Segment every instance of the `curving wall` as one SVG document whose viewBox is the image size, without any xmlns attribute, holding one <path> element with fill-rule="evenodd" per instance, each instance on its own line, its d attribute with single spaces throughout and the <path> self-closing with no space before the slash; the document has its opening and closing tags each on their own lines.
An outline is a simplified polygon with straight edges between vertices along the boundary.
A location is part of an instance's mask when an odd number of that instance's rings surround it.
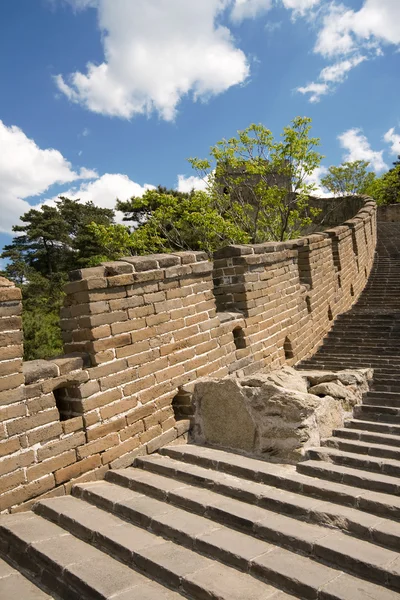
<svg viewBox="0 0 400 600">
<path fill-rule="evenodd" d="M 247 374 L 262 369 L 295 363 L 313 353 L 329 330 L 336 315 L 349 309 L 362 291 L 372 266 L 376 241 L 376 205 L 366 198 L 359 200 L 362 206 L 354 218 L 335 228 L 290 242 L 228 247 L 216 253 L 212 264 L 201 251 L 128 258 L 72 273 L 61 317 L 66 356 L 48 361 L 22 362 L 21 292 L 6 280 L 0 278 L 0 511 L 28 509 L 35 498 L 69 493 L 73 482 L 102 478 L 107 469 L 130 465 L 135 456 L 156 451 L 160 446 L 185 440 L 190 424 L 190 384 L 203 376 L 222 377 L 230 373 Z"/>
</svg>

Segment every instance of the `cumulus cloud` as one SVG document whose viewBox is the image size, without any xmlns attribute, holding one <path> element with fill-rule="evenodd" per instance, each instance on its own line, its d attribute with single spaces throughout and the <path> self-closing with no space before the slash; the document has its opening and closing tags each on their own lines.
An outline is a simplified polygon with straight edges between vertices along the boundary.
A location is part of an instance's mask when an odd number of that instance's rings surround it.
<svg viewBox="0 0 400 600">
<path fill-rule="evenodd" d="M 115 209 L 116 200 L 127 200 L 133 196 L 141 197 L 149 189 L 155 189 L 155 186 L 148 184 L 141 185 L 132 181 L 127 175 L 106 173 L 94 181 L 81 183 L 81 185 L 72 187 L 51 198 L 44 201 L 39 205 L 46 204 L 53 205 L 60 194 L 74 200 L 80 199 L 83 202 L 91 201 L 97 206 L 104 208 Z M 123 214 L 116 210 L 116 222 L 122 222 Z"/>
<path fill-rule="evenodd" d="M 321 97 L 334 89 L 334 85 L 343 82 L 347 77 L 349 72 L 354 68 L 366 60 L 366 56 L 356 56 L 336 63 L 326 67 L 320 72 L 319 78 L 320 82 L 313 82 L 306 86 L 297 88 L 297 91 L 303 94 L 310 94 L 309 101 L 313 103 L 320 101 Z"/>
<path fill-rule="evenodd" d="M 397 155 L 396 156 L 400 154 L 400 134 L 396 134 L 395 132 L 395 128 L 391 128 L 385 133 L 384 138 L 383 138 L 385 142 L 391 145 L 391 146 L 390 150 L 392 154 Z"/>
<path fill-rule="evenodd" d="M 196 176 L 186 176 L 179 174 L 178 177 L 178 181 L 177 190 L 181 192 L 188 193 L 194 189 L 197 190 L 206 190 L 208 185 L 207 180 Z"/>
<path fill-rule="evenodd" d="M 318 197 L 327 197 L 332 195 L 324 189 L 321 183 L 321 179 L 326 175 L 328 171 L 327 167 L 321 165 L 314 170 L 312 174 L 309 175 L 306 179 L 306 184 L 313 184 L 315 187 L 311 195 Z"/>
<path fill-rule="evenodd" d="M 311 9 L 315 7 L 319 4 L 321 0 L 282 0 L 283 4 L 285 8 L 290 9 L 299 14 L 304 14 Z"/>
<path fill-rule="evenodd" d="M 84 168 L 75 171 L 70 164 L 57 149 L 42 149 L 19 128 L 15 126 L 8 127 L 0 119 L 0 147 L 8 149 L 0 154 L 0 206 L 1 210 L 0 231 L 9 232 L 20 216 L 31 207 L 25 198 L 41 195 L 53 185 L 69 183 L 82 179 L 91 179 L 99 177 L 95 171 Z"/>
<path fill-rule="evenodd" d="M 339 135 L 338 137 L 341 147 L 346 150 L 346 152 L 343 157 L 345 161 L 353 162 L 354 161 L 361 160 L 368 161 L 372 169 L 379 172 L 388 168 L 388 167 L 383 158 L 383 151 L 373 151 L 367 138 L 359 128 L 352 128 Z"/>
<path fill-rule="evenodd" d="M 400 0 L 364 0 L 360 10 L 355 10 L 333 0 L 329 0 L 321 6 L 316 19 L 318 31 L 317 39 L 313 51 L 326 59 L 336 61 L 322 70 L 316 82 L 297 88 L 298 93 L 310 94 L 309 101 L 318 102 L 322 96 L 335 89 L 334 85 L 343 82 L 351 70 L 362 62 L 382 56 L 384 47 L 400 47 Z M 282 0 L 285 4 L 293 0 Z"/>
<path fill-rule="evenodd" d="M 263 13 L 268 12 L 272 7 L 272 0 L 234 0 L 234 4 L 232 8 L 231 15 L 231 19 L 235 22 L 239 22 L 247 18 L 255 18 L 259 16 Z"/>
<path fill-rule="evenodd" d="M 71 101 L 82 105 L 94 112 L 128 119 L 139 114 L 149 115 L 155 110 L 164 120 L 174 120 L 180 99 L 191 93 L 194 99 L 207 99 L 245 81 L 249 74 L 249 66 L 245 54 L 236 47 L 229 29 L 219 24 L 217 19 L 229 5 L 232 0 L 203 0 L 199 3 L 186 0 L 159 0 L 155 2 L 144 0 L 97 0 L 98 21 L 104 49 L 104 61 L 100 64 L 88 63 L 86 72 L 75 72 L 66 77 L 60 74 L 55 79 L 58 88 Z M 75 7 L 94 3 L 70 0 Z"/>
<path fill-rule="evenodd" d="M 342 4 L 338 5 L 333 2 L 329 4 L 328 10 L 324 18 L 322 27 L 319 33 L 315 49 L 319 53 L 325 56 L 333 56 L 342 55 L 363 48 L 377 50 L 382 45 L 400 45 L 400 3 L 396 0 L 364 0 L 362 7 L 357 11 L 348 8 Z"/>
<path fill-rule="evenodd" d="M 324 83 L 312 82 L 312 83 L 297 88 L 297 91 L 303 94 L 310 94 L 309 100 L 311 103 L 315 103 L 319 102 L 322 96 L 328 93 L 329 89 L 328 84 Z"/>
</svg>

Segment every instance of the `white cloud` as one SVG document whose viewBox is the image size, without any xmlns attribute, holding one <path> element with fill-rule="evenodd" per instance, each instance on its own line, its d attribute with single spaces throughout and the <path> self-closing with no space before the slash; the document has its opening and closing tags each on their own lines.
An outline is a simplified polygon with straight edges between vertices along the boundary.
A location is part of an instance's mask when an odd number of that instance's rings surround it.
<svg viewBox="0 0 400 600">
<path fill-rule="evenodd" d="M 188 193 L 194 189 L 197 190 L 206 190 L 208 185 L 207 180 L 196 176 L 189 176 L 187 177 L 183 175 L 178 175 L 178 181 L 177 190 L 180 192 Z"/>
<path fill-rule="evenodd" d="M 83 202 L 91 201 L 97 206 L 104 208 L 115 209 L 116 199 L 126 201 L 133 196 L 141 197 L 147 189 L 155 189 L 155 186 L 149 184 L 141 185 L 130 180 L 128 176 L 123 174 L 112 174 L 106 173 L 94 181 L 90 182 L 86 182 L 77 187 L 73 187 L 61 192 L 55 197 L 46 200 L 40 204 L 53 204 L 60 194 L 74 200 L 79 199 Z M 116 222 L 122 222 L 122 213 L 116 211 Z"/>
<path fill-rule="evenodd" d="M 272 7 L 272 0 L 234 0 L 234 4 L 231 13 L 231 17 L 232 21 L 236 22 L 240 22 L 247 18 L 255 18 L 259 16 L 263 13 L 268 12 Z"/>
<path fill-rule="evenodd" d="M 362 7 L 357 11 L 347 8 L 342 4 L 338 5 L 333 2 L 329 4 L 327 12 L 323 20 L 323 26 L 318 36 L 315 51 L 325 56 L 334 56 L 346 54 L 361 48 L 369 49 L 380 52 L 380 45 L 385 44 L 400 45 L 400 2 L 396 0 L 364 0 Z"/>
<path fill-rule="evenodd" d="M 97 173 L 89 169 L 81 168 L 78 172 L 73 170 L 72 166 L 57 149 L 40 149 L 32 139 L 28 138 L 22 130 L 15 126 L 7 127 L 0 119 L 0 147 L 8 149 L 0 154 L 0 208 L 1 212 L 0 231 L 9 232 L 20 216 L 31 207 L 25 198 L 42 195 L 51 185 L 69 183 L 81 179 L 91 179 L 98 177 Z"/>
<path fill-rule="evenodd" d="M 384 138 L 383 138 L 386 143 L 391 144 L 391 153 L 397 156 L 398 155 L 400 154 L 400 134 L 396 134 L 395 132 L 395 128 L 391 128 L 390 130 L 385 133 Z"/>
<path fill-rule="evenodd" d="M 175 116 L 178 104 L 183 97 L 192 92 L 193 99 L 207 99 L 245 81 L 249 74 L 249 66 L 245 54 L 236 47 L 229 29 L 218 24 L 217 19 L 228 6 L 232 0 L 203 0 L 199 2 L 184 0 L 160 0 L 153 2 L 146 0 L 97 0 L 98 20 L 104 48 L 105 60 L 99 66 L 89 62 L 86 73 L 76 72 L 65 78 L 59 74 L 55 79 L 58 88 L 73 102 L 78 103 L 95 112 L 128 119 L 138 114 L 150 114 L 156 110 L 163 119 L 172 120 Z M 79 7 L 82 3 L 75 0 L 74 4 Z"/>
<path fill-rule="evenodd" d="M 357 128 L 352 128 L 339 135 L 338 138 L 342 147 L 347 151 L 343 157 L 345 161 L 353 162 L 354 161 L 361 160 L 368 161 L 372 169 L 378 172 L 388 168 L 383 159 L 383 151 L 373 151 L 367 138 L 362 132 L 362 130 Z"/>
<path fill-rule="evenodd" d="M 318 102 L 322 96 L 332 91 L 334 84 L 342 83 L 346 79 L 349 72 L 351 70 L 366 60 L 366 56 L 354 56 L 354 57 L 335 63 L 324 68 L 320 73 L 319 78 L 320 82 L 313 82 L 306 86 L 297 88 L 297 91 L 303 94 L 310 93 L 309 101 L 313 103 Z"/>
<path fill-rule="evenodd" d="M 318 197 L 328 197 L 332 195 L 324 189 L 321 183 L 321 178 L 325 176 L 328 171 L 327 167 L 323 166 L 318 166 L 313 172 L 313 173 L 306 178 L 306 184 L 312 184 L 316 187 L 312 193 L 313 196 Z"/>
<path fill-rule="evenodd" d="M 309 101 L 312 103 L 316 103 L 320 101 L 321 96 L 327 94 L 329 90 L 329 86 L 325 83 L 313 82 L 307 85 L 299 87 L 296 91 L 303 94 L 310 94 Z"/>
<path fill-rule="evenodd" d="M 346 77 L 348 72 L 366 60 L 366 56 L 356 56 L 354 57 L 334 64 L 324 68 L 320 74 L 320 79 L 327 82 L 343 82 Z"/>
<path fill-rule="evenodd" d="M 400 0 L 364 0 L 360 10 L 354 10 L 334 0 L 327 0 L 313 16 L 319 30 L 314 48 L 314 52 L 329 60 L 337 60 L 334 64 L 329 65 L 321 70 L 318 80 L 297 89 L 301 93 L 310 95 L 310 102 L 318 102 L 322 96 L 333 90 L 332 84 L 343 82 L 351 70 L 362 62 L 383 56 L 383 47 L 390 45 L 400 47 Z M 290 3 L 301 3 L 301 0 L 282 0 L 288 9 Z"/>
<path fill-rule="evenodd" d="M 293 10 L 295 13 L 304 14 L 309 10 L 313 8 L 319 4 L 321 0 L 282 0 L 283 4 L 285 8 Z"/>
</svg>

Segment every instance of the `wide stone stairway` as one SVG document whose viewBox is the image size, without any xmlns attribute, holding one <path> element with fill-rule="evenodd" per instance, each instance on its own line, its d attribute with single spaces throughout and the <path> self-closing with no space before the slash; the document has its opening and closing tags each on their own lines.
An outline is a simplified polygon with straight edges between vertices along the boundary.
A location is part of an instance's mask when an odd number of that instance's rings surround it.
<svg viewBox="0 0 400 600">
<path fill-rule="evenodd" d="M 327 600 L 400 600 L 400 379 L 396 378 L 400 359 L 400 226 L 380 223 L 377 259 L 366 289 L 352 310 L 336 320 L 334 327 L 315 356 L 302 364 L 302 368 L 341 369 L 348 367 L 374 367 L 373 386 L 350 420 L 319 448 L 308 449 L 305 459 L 296 466 L 274 464 L 221 450 L 193 445 L 177 445 L 164 448 L 157 454 L 137 458 L 134 467 L 108 471 L 104 481 L 74 485 L 72 495 L 39 501 L 32 512 L 0 516 L 0 580 L 0 599 L 40 600 L 47 597 L 68 600 L 171 600 L 182 598 L 205 600 L 283 600 L 291 598 Z"/>
</svg>

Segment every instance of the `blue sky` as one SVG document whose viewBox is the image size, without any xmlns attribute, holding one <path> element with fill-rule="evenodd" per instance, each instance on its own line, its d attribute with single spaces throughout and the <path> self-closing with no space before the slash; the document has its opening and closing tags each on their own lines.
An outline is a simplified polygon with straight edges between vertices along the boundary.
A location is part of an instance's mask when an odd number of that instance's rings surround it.
<svg viewBox="0 0 400 600">
<path fill-rule="evenodd" d="M 366 159 L 379 174 L 387 169 L 400 151 L 400 0 L 262 0 L 40 0 L 2 0 L 0 10 L 0 247 L 11 240 L 11 228 L 26 210 L 56 197 L 61 193 L 113 208 L 117 197 L 123 199 L 143 193 L 146 185 L 163 185 L 184 190 L 201 185 L 185 159 L 192 156 L 207 157 L 210 146 L 253 122 L 265 124 L 277 136 L 297 114 L 313 118 L 313 134 L 321 138 L 321 151 L 326 157 L 314 178 L 317 183 L 324 168 L 346 160 Z"/>
</svg>

